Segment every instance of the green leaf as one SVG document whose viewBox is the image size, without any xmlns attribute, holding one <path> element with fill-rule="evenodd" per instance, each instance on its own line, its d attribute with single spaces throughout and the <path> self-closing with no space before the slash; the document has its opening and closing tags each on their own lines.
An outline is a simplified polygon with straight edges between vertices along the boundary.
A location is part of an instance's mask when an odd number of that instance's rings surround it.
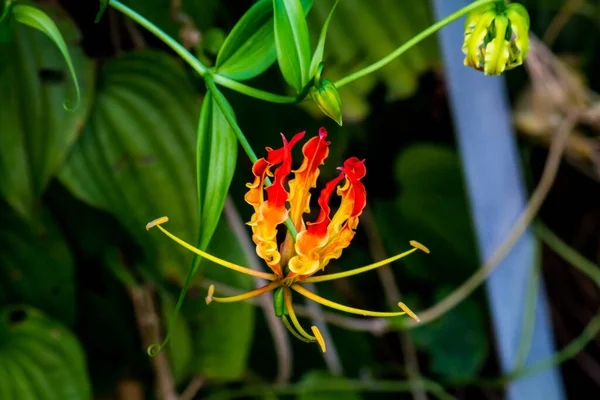
<svg viewBox="0 0 600 400">
<path fill-rule="evenodd" d="M 79 140 L 76 144 L 59 177 L 62 183 L 79 199 L 113 214 L 143 248 L 145 256 L 155 264 L 166 277 L 183 281 L 192 259 L 191 253 L 162 235 L 158 231 L 148 232 L 143 228 L 149 221 L 164 215 L 170 216 L 169 229 L 179 236 L 191 242 L 196 241 L 199 217 L 196 191 L 194 142 L 198 115 L 198 109 L 193 83 L 179 63 L 165 53 L 154 51 L 147 51 L 128 55 L 108 62 L 100 72 L 100 80 L 94 108 Z"/>
<path fill-rule="evenodd" d="M 299 400 L 335 400 L 337 399 L 360 400 L 362 397 L 355 387 L 344 378 L 331 375 L 330 372 L 313 370 L 304 374 L 298 385 L 299 387 L 299 394 L 295 397 Z"/>
<path fill-rule="evenodd" d="M 171 339 L 168 351 L 168 357 L 170 361 L 172 372 L 175 380 L 177 384 L 182 384 L 189 378 L 191 371 L 191 365 L 193 354 L 193 347 L 191 333 L 187 323 L 180 313 L 176 318 L 171 335 Z M 161 296 L 162 321 L 169 321 L 174 315 L 175 302 L 172 298 L 165 296 Z M 168 328 L 165 325 L 164 329 Z"/>
<path fill-rule="evenodd" d="M 327 33 L 330 21 L 338 4 L 338 0 L 336 0 L 329 14 L 326 19 L 320 34 L 315 52 L 314 52 L 310 67 L 309 77 L 313 77 L 317 72 L 319 65 L 322 61 Z"/>
<path fill-rule="evenodd" d="M 95 23 L 97 23 L 99 22 L 107 7 L 109 3 L 109 0 L 99 0 L 100 4 L 100 7 L 95 19 Z"/>
<path fill-rule="evenodd" d="M 199 203 L 201 207 L 200 232 L 199 248 L 204 250 L 208 245 L 219 221 L 225 200 L 235 169 L 237 157 L 237 138 L 215 100 L 209 90 L 203 102 L 198 130 L 197 151 L 197 183 Z M 229 108 L 227 112 L 234 116 L 231 106 L 227 103 Z"/>
<path fill-rule="evenodd" d="M 34 28 L 46 34 L 54 43 L 61 53 L 69 69 L 76 91 L 76 100 L 73 106 L 69 106 L 66 99 L 64 105 L 67 110 L 72 111 L 78 107 L 81 99 L 79 84 L 73 63 L 66 44 L 60 31 L 52 19 L 45 13 L 39 9 L 30 6 L 18 4 L 12 8 L 13 15 L 16 21 Z"/>
<path fill-rule="evenodd" d="M 309 34 L 305 16 L 300 0 L 273 0 L 274 18 L 275 48 L 280 69 L 287 83 L 299 93 L 309 80 L 310 58 L 311 51 Z"/>
<path fill-rule="evenodd" d="M 93 93 L 94 64 L 86 56 L 79 45 L 80 35 L 73 23 L 63 11 L 56 8 L 47 8 L 47 12 L 56 22 L 67 41 L 75 70 L 84 88 L 81 106 L 72 112 L 65 111 L 62 104 L 68 93 L 70 84 L 68 80 L 69 69 L 65 64 L 61 52 L 49 43 L 44 34 L 20 24 L 14 25 L 14 41 L 0 45 L 0 95 L 2 102 L 0 109 L 0 181 L 0 191 L 12 208 L 31 221 L 35 214 L 37 198 L 43 193 L 53 175 L 57 173 L 69 150 L 75 141 L 87 115 Z"/>
<path fill-rule="evenodd" d="M 216 70 L 218 74 L 239 81 L 247 80 L 261 74 L 273 64 L 277 58 L 274 42 L 273 19 L 273 0 L 260 0 L 249 9 L 236 24 L 226 39 L 218 54 L 216 62 Z M 307 14 L 312 5 L 312 0 L 302 0 L 303 13 Z"/>
<path fill-rule="evenodd" d="M 183 313 L 190 325 L 194 342 L 192 368 L 195 373 L 208 379 L 237 380 L 246 372 L 249 354 L 254 331 L 254 321 L 255 311 L 253 306 L 246 302 L 205 304 L 204 293 L 200 296 L 187 298 L 183 308 Z M 222 217 L 207 251 L 211 254 L 241 265 L 249 264 L 238 240 L 224 216 Z M 208 279 L 245 291 L 253 289 L 253 278 L 225 268 L 205 260 L 203 271 L 203 275 Z M 221 295 L 217 286 L 216 296 Z"/>
<path fill-rule="evenodd" d="M 238 22 L 227 37 L 218 54 L 215 66 L 218 74 L 240 81 L 252 78 L 264 72 L 276 59 L 275 50 L 273 44 L 274 39 L 272 22 L 273 14 L 272 0 L 260 0 L 247 11 Z"/>
<path fill-rule="evenodd" d="M 468 298 L 455 308 L 432 323 L 413 329 L 411 333 L 415 343 L 429 353 L 431 371 L 446 379 L 457 380 L 464 380 L 476 377 L 487 357 L 489 344 L 484 305 L 475 298 Z M 452 290 L 446 286 L 436 290 L 435 300 L 439 301 L 446 297 Z"/>
<path fill-rule="evenodd" d="M 43 225 L 35 228 L 30 227 L 27 223 L 14 213 L 5 210 L 0 216 L 0 282 L 0 286 L 8 297 L 7 301 L 24 303 L 34 306 L 59 319 L 69 326 L 74 326 L 76 313 L 75 278 L 74 263 L 68 247 L 58 227 L 49 214 L 44 214 Z"/>
<path fill-rule="evenodd" d="M 10 307 L 0 311 L 0 398 L 29 400 L 46 399 L 84 400 L 91 398 L 91 390 L 87 375 L 86 363 L 82 349 L 75 336 L 60 324 L 48 318 L 36 309 L 28 307 Z"/>
</svg>

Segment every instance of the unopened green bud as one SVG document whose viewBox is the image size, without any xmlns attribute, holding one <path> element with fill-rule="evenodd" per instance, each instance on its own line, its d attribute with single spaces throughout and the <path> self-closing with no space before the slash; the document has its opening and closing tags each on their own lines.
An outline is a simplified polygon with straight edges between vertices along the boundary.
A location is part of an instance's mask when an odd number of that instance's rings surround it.
<svg viewBox="0 0 600 400">
<path fill-rule="evenodd" d="M 494 3 L 482 5 L 467 15 L 464 31 L 464 41 L 462 49 L 465 56 L 464 64 L 484 72 L 487 75 L 500 75 L 503 71 L 514 68 L 522 64 L 529 49 L 529 41 L 528 34 L 530 23 L 528 12 L 521 4 L 513 3 L 506 5 L 503 0 Z"/>
<path fill-rule="evenodd" d="M 342 126 L 341 100 L 336 87 L 330 80 L 324 79 L 313 87 L 310 92 L 311 96 L 323 113 L 331 118 L 341 126 Z"/>
</svg>

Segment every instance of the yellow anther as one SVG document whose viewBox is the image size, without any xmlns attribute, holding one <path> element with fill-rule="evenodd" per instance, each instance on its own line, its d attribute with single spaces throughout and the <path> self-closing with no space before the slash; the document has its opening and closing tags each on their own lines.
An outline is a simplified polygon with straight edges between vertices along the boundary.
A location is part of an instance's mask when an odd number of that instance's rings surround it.
<svg viewBox="0 0 600 400">
<path fill-rule="evenodd" d="M 405 313 L 417 322 L 420 322 L 420 320 L 417 315 L 412 312 L 403 302 L 399 302 L 398 305 Z"/>
<path fill-rule="evenodd" d="M 428 254 L 430 253 L 430 250 L 426 247 L 420 243 L 416 241 L 413 240 L 409 242 L 411 246 L 412 246 Z"/>
<path fill-rule="evenodd" d="M 155 226 L 160 225 L 166 222 L 168 222 L 169 218 L 165 216 L 156 219 L 150 222 L 146 225 L 146 229 L 148 230 Z"/>
<path fill-rule="evenodd" d="M 213 301 L 213 297 L 215 289 L 214 285 L 210 285 L 209 287 L 207 297 L 206 295 L 205 300 L 207 305 L 211 303 Z"/>
<path fill-rule="evenodd" d="M 311 326 L 311 329 L 316 339 L 316 340 L 320 346 L 323 353 L 327 352 L 326 351 L 326 344 L 320 331 L 317 326 L 313 326 L 315 325 Z"/>
</svg>

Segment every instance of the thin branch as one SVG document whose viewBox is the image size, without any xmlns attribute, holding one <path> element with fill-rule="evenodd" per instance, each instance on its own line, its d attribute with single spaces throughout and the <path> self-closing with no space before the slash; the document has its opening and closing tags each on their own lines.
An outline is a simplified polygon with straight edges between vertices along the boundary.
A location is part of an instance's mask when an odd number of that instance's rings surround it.
<svg viewBox="0 0 600 400">
<path fill-rule="evenodd" d="M 126 30 L 129 34 L 135 49 L 143 49 L 147 47 L 147 43 L 139 29 L 137 25 L 130 18 L 126 18 L 124 22 Z"/>
<path fill-rule="evenodd" d="M 193 400 L 193 399 L 204 384 L 205 380 L 199 376 L 195 376 L 188 385 L 184 391 L 179 398 L 179 400 Z"/>
<path fill-rule="evenodd" d="M 141 337 L 144 350 L 153 343 L 160 343 L 162 339 L 161 334 L 160 320 L 154 303 L 153 294 L 150 284 L 145 284 L 140 287 L 127 287 L 132 301 L 136 320 Z M 175 384 L 166 351 L 163 351 L 151 359 L 154 376 L 156 380 L 156 395 L 159 400 L 177 400 L 177 394 L 175 388 Z"/>
<path fill-rule="evenodd" d="M 115 49 L 116 54 L 119 55 L 123 54 L 123 50 L 121 41 L 121 37 L 119 33 L 118 16 L 114 10 L 109 9 L 107 13 L 108 17 L 109 31 L 110 42 L 111 41 Z"/>
<path fill-rule="evenodd" d="M 441 316 L 452 309 L 470 295 L 489 276 L 512 249 L 524 233 L 538 212 L 554 182 L 556 175 L 569 134 L 577 121 L 577 114 L 573 113 L 565 118 L 559 127 L 552 143 L 540 181 L 533 193 L 526 207 L 521 214 L 507 237 L 484 264 L 466 281 L 462 285 L 441 301 L 432 307 L 418 314 L 421 320 L 420 325 L 411 320 L 403 327 L 408 329 L 434 321 Z"/>
<path fill-rule="evenodd" d="M 331 335 L 324 316 L 324 311 L 321 305 L 315 302 L 305 299 L 307 307 L 311 314 L 312 323 L 318 327 L 327 345 L 327 352 L 322 353 L 327 366 L 332 375 L 339 376 L 343 375 L 343 369 L 336 346 Z M 317 293 L 317 289 L 314 283 L 306 283 L 305 286 L 314 293 Z"/>
<path fill-rule="evenodd" d="M 585 2 L 585 0 L 566 0 L 563 5 L 559 11 L 555 16 L 548 27 L 544 35 L 543 40 L 550 48 L 566 24 L 573 15 Z"/>
<path fill-rule="evenodd" d="M 398 336 L 405 359 L 408 378 L 411 383 L 411 391 L 414 399 L 419 400 L 427 400 L 427 395 L 425 389 L 420 385 L 421 377 L 417 353 L 412 338 L 408 332 L 398 332 Z M 363 213 L 363 226 L 368 238 L 369 249 L 373 259 L 378 260 L 387 258 L 385 250 L 382 244 L 381 236 L 373 218 L 370 207 L 367 206 Z M 395 310 L 397 302 L 402 300 L 401 292 L 396 282 L 394 274 L 390 266 L 387 265 L 377 269 L 377 272 L 388 306 Z"/>
</svg>

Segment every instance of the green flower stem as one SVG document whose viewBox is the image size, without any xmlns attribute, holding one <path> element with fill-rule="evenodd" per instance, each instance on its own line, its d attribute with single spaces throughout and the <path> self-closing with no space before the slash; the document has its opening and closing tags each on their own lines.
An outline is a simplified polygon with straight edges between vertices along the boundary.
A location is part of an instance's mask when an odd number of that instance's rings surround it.
<svg viewBox="0 0 600 400">
<path fill-rule="evenodd" d="M 207 88 L 213 94 L 214 98 L 230 126 L 235 133 L 239 142 L 252 163 L 256 162 L 258 158 L 241 129 L 237 123 L 233 115 L 229 113 L 222 93 L 218 89 L 213 78 L 210 74 L 206 74 L 204 78 Z M 297 232 L 290 218 L 288 218 L 285 223 L 294 241 L 296 240 Z M 269 178 L 266 179 L 267 185 L 272 184 Z"/>
<path fill-rule="evenodd" d="M 499 0 L 478 0 L 468 5 L 430 26 L 418 34 L 388 55 L 380 60 L 335 82 L 334 85 L 339 88 L 380 69 L 388 64 L 414 46 L 440 29 L 480 6 L 487 3 L 497 2 Z"/>
<path fill-rule="evenodd" d="M 300 101 L 296 96 L 288 96 L 275 94 L 251 87 L 236 81 L 220 75 L 214 72 L 213 77 L 215 82 L 225 87 L 251 97 L 274 103 L 285 104 L 291 104 Z"/>
<path fill-rule="evenodd" d="M 235 133 L 239 142 L 252 163 L 254 163 L 259 159 L 238 125 L 233 116 L 228 112 L 228 108 L 224 100 L 223 94 L 218 89 L 212 76 L 205 76 L 204 79 L 208 90 L 213 94 L 214 98 L 226 119 L 232 129 Z"/>
<path fill-rule="evenodd" d="M 148 30 L 165 43 L 183 59 L 197 72 L 202 76 L 208 71 L 208 68 L 204 65 L 193 55 L 179 43 L 147 19 L 125 5 L 116 0 L 110 0 L 110 6 L 124 14 Z"/>
</svg>

